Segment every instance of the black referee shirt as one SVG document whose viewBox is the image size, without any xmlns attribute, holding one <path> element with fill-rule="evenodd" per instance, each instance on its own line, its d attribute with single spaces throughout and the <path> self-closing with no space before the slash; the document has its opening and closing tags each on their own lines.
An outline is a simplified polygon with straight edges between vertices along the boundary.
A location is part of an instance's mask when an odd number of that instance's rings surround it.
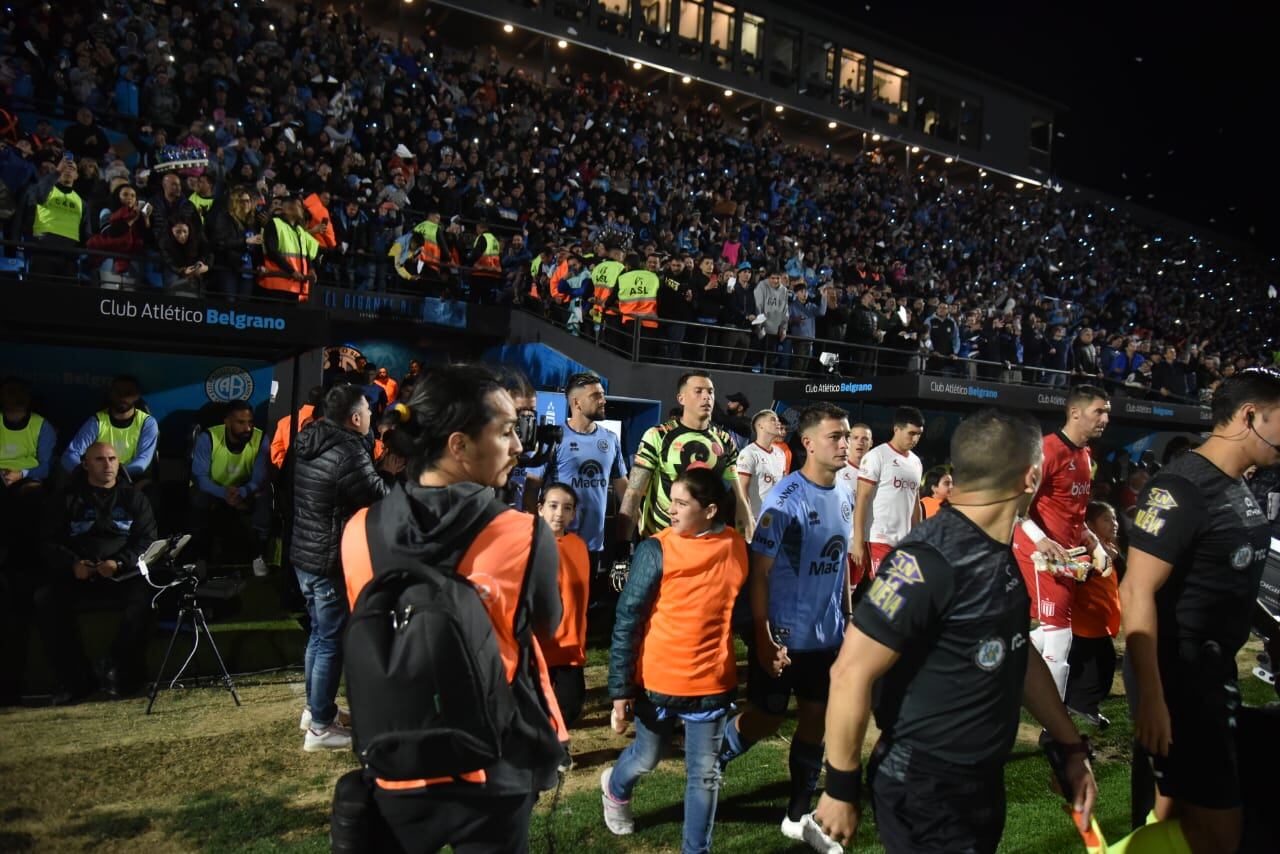
<svg viewBox="0 0 1280 854">
<path fill-rule="evenodd" d="M 1005 759 L 1016 738 L 1028 656 L 1029 598 L 1009 545 L 996 542 L 954 508 L 946 508 L 913 530 L 881 564 L 876 580 L 854 611 L 853 622 L 865 634 L 902 655 L 876 686 L 875 720 L 886 738 L 955 764 L 980 764 Z"/>
<path fill-rule="evenodd" d="M 1234 681 L 1237 676 L 1234 658 L 1248 637 L 1253 603 L 1256 598 L 1270 542 L 1265 514 L 1243 481 L 1229 477 L 1201 454 L 1190 452 L 1176 458 L 1150 481 L 1139 497 L 1129 545 L 1173 565 L 1169 579 L 1156 594 L 1158 621 L 1158 657 L 1166 695 L 1176 698 L 1180 694 L 1195 694 L 1200 679 Z M 1221 650 L 1220 656 L 1206 655 L 1205 644 L 1214 641 Z"/>
</svg>

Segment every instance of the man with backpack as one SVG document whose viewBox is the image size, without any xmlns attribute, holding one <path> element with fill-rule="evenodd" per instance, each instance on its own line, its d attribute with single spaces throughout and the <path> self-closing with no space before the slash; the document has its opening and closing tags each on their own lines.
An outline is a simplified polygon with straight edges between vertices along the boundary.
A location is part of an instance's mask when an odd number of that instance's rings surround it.
<svg viewBox="0 0 1280 854">
<path fill-rule="evenodd" d="M 567 737 L 537 638 L 551 639 L 561 618 L 556 540 L 543 520 L 505 506 L 493 493 L 506 482 L 521 453 L 515 404 L 495 376 L 482 366 L 449 366 L 433 373 L 431 382 L 417 384 L 408 402 L 387 412 L 397 423 L 386 439 L 391 450 L 408 460 L 408 479 L 379 503 L 353 516 L 343 536 L 342 559 L 352 611 L 346 642 L 347 688 L 354 725 L 354 745 L 363 767 L 340 778 L 335 793 L 332 834 L 334 851 L 433 852 L 451 844 L 456 852 L 527 852 L 531 812 L 539 792 L 554 786 Z"/>
</svg>

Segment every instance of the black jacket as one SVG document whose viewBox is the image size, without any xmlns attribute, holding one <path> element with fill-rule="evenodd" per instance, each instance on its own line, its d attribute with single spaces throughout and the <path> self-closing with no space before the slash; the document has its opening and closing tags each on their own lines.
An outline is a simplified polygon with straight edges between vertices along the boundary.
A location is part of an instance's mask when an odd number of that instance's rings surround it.
<svg viewBox="0 0 1280 854">
<path fill-rule="evenodd" d="M 334 578 L 341 578 L 340 546 L 343 529 L 348 520 L 356 511 L 373 503 L 389 493 L 389 485 L 376 471 L 362 436 L 321 419 L 308 425 L 297 435 L 293 487 L 293 531 L 290 558 L 295 567 L 309 573 Z"/>
<path fill-rule="evenodd" d="M 78 469 L 64 488 L 51 496 L 45 508 L 40 535 L 42 559 L 51 579 L 72 577 L 74 564 L 80 560 L 116 560 L 120 573 L 133 569 L 138 558 L 157 537 L 157 529 L 151 505 L 142 492 L 120 480 L 112 489 L 97 489 L 89 484 L 82 470 Z"/>
</svg>

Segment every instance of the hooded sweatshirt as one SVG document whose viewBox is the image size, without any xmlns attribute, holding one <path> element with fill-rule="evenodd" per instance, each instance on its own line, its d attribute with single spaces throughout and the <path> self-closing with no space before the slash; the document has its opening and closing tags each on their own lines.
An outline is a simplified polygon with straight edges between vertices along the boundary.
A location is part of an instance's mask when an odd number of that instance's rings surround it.
<svg viewBox="0 0 1280 854">
<path fill-rule="evenodd" d="M 562 609 L 558 585 L 559 557 L 555 538 L 543 520 L 495 504 L 493 489 L 469 482 L 443 487 L 427 487 L 410 483 L 397 485 L 379 505 L 380 529 L 367 535 L 381 537 L 382 546 L 397 566 L 436 565 L 451 561 L 456 566 L 470 565 L 470 578 L 510 571 L 513 562 L 530 574 L 526 584 L 527 608 L 517 620 L 519 629 L 530 619 L 535 636 L 551 640 L 561 619 Z M 483 790 L 469 783 L 433 785 L 430 792 L 475 795 L 525 795 L 554 787 L 561 753 L 539 689 L 532 653 L 521 656 L 526 665 L 517 671 L 512 685 L 517 701 L 517 712 L 502 760 L 484 769 L 486 778 Z M 516 563 L 511 560 L 511 545 L 534 526 L 540 529 L 534 541 L 532 560 L 526 551 Z M 503 526 L 504 521 L 514 536 L 498 535 L 492 548 L 471 550 L 481 531 Z M 348 597 L 354 602 L 365 581 L 348 574 Z M 350 546 L 350 533 L 344 541 L 344 550 Z"/>
</svg>

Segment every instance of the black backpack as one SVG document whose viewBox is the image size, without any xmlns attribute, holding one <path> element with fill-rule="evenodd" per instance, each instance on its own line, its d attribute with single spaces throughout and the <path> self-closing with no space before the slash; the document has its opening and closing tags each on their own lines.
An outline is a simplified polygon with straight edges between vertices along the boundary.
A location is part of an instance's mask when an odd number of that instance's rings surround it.
<svg viewBox="0 0 1280 854">
<path fill-rule="evenodd" d="M 487 767 L 499 759 L 517 713 L 518 702 L 507 679 L 494 628 L 476 587 L 455 572 L 461 549 L 439 566 L 407 566 L 388 559 L 376 537 L 368 538 L 374 574 L 356 600 L 345 636 L 345 676 L 353 723 L 353 747 L 368 776 L 390 780 L 449 778 Z M 506 508 L 495 500 L 460 542 L 468 542 Z M 526 564 L 515 624 L 521 625 L 520 613 L 526 609 L 530 566 Z M 366 531 L 378 531 L 380 502 L 367 511 Z M 517 635 L 522 663 L 528 655 L 528 630 Z M 534 540 L 529 562 L 536 552 L 538 519 L 533 516 Z"/>
</svg>

